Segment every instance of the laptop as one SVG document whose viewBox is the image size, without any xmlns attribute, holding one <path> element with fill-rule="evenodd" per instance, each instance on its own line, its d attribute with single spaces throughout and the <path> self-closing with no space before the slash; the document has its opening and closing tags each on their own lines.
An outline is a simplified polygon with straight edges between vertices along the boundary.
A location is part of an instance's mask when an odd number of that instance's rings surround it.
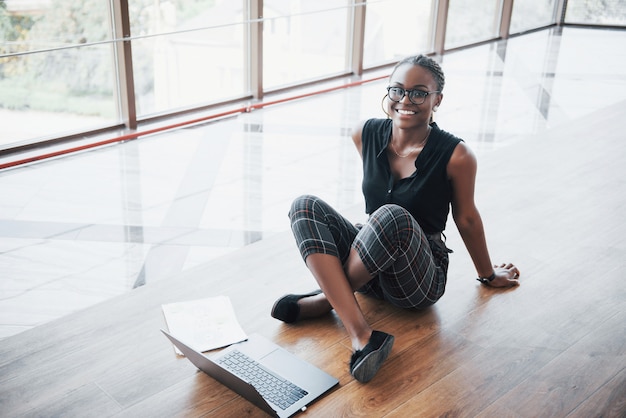
<svg viewBox="0 0 626 418">
<path fill-rule="evenodd" d="M 307 406 L 337 384 L 338 380 L 315 366 L 297 357 L 259 334 L 251 334 L 247 340 L 230 346 L 212 355 L 205 355 L 183 343 L 164 330 L 160 331 L 199 369 L 231 389 L 271 415 L 277 417 L 288 417 L 305 410 Z"/>
</svg>

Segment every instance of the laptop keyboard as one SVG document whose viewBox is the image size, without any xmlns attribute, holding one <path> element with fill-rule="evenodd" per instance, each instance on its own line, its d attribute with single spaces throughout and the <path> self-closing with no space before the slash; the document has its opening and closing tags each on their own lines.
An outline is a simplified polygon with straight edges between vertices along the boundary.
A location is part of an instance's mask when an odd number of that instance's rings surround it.
<svg viewBox="0 0 626 418">
<path fill-rule="evenodd" d="M 284 410 L 309 393 L 308 392 L 292 383 L 281 378 L 269 371 L 260 364 L 246 355 L 236 350 L 234 350 L 217 360 L 220 365 L 254 386 L 259 393 L 267 400 L 278 406 Z"/>
</svg>

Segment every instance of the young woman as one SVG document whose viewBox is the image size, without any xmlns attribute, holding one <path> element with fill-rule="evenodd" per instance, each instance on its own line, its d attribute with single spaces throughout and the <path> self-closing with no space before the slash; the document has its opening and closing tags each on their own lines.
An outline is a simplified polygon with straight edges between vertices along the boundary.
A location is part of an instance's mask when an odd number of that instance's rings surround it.
<svg viewBox="0 0 626 418">
<path fill-rule="evenodd" d="M 492 265 L 486 243 L 482 221 L 474 201 L 474 191 L 477 166 L 475 156 L 462 140 L 440 129 L 431 119 L 443 100 L 444 76 L 438 63 L 426 56 L 421 55 L 401 60 L 392 71 L 382 105 L 389 119 L 371 119 L 359 124 L 351 136 L 363 161 L 363 191 L 369 220 L 363 225 L 354 225 L 321 200 L 313 196 L 302 196 L 294 201 L 289 214 L 294 235 L 305 263 L 317 281 L 321 290 L 303 295 L 287 295 L 277 300 L 272 309 L 272 316 L 287 323 L 322 315 L 334 308 L 350 337 L 354 351 L 350 361 L 350 372 L 360 383 L 371 380 L 391 351 L 395 337 L 384 332 L 373 330 L 366 321 L 353 292 L 358 291 L 387 301 L 402 308 L 422 308 L 432 305 L 443 295 L 446 286 L 449 251 L 442 240 L 450 207 L 457 227 L 475 266 L 480 281 L 487 286 L 504 287 L 517 285 L 520 272 L 513 264 Z"/>
</svg>

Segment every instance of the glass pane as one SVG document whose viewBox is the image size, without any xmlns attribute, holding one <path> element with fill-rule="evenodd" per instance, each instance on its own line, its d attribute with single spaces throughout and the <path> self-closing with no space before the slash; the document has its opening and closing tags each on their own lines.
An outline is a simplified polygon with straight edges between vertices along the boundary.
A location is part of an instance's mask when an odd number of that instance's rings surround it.
<svg viewBox="0 0 626 418">
<path fill-rule="evenodd" d="M 449 49 L 492 39 L 498 36 L 500 17 L 500 0 L 450 0 L 449 6 L 445 44 L 445 49 Z"/>
<path fill-rule="evenodd" d="M 364 68 L 369 68 L 399 60 L 407 56 L 422 53 L 432 52 L 432 41 L 433 1 L 397 0 L 385 0 L 367 4 L 364 51 Z"/>
<path fill-rule="evenodd" d="M 528 30 L 549 25 L 555 22 L 554 13 L 555 15 L 556 0 L 527 0 L 523 1 L 517 1 L 513 3 L 513 7 L 510 30 L 508 31 L 512 34 L 519 33 Z"/>
<path fill-rule="evenodd" d="M 137 112 L 139 118 L 154 114 L 237 98 L 245 95 L 243 1 L 191 0 L 181 1 L 137 0 L 130 7 L 132 37 L 140 37 L 132 42 L 134 76 Z"/>
<path fill-rule="evenodd" d="M 626 95 L 626 85 L 622 82 L 624 78 L 625 56 L 623 52 L 626 41 L 626 33 L 622 31 L 591 30 L 583 28 L 564 27 L 559 47 L 559 52 L 551 94 L 554 105 L 554 113 L 558 112 L 567 116 L 568 120 L 579 120 L 599 109 L 609 109 L 613 106 L 622 106 Z M 591 90 L 595 93 L 587 93 L 584 100 L 580 100 L 580 92 Z"/>
<path fill-rule="evenodd" d="M 35 9 L 34 2 L 0 2 L 0 116 L 4 126 L 0 132 L 0 148 L 6 148 L 10 144 L 64 135 L 114 124 L 119 120 L 116 103 L 115 63 L 112 43 L 102 43 L 111 39 L 109 9 L 106 1 L 86 1 L 78 3 L 59 0 L 53 0 L 46 2 L 37 2 Z"/>
<path fill-rule="evenodd" d="M 626 24 L 626 0 L 568 0 L 565 18 L 565 23 L 574 24 L 614 25 L 622 26 Z"/>
<path fill-rule="evenodd" d="M 266 90 L 346 72 L 348 67 L 347 50 L 349 46 L 351 9 L 348 7 L 349 1 L 327 0 L 293 0 L 289 1 L 279 0 L 265 0 L 264 4 L 263 83 Z"/>
</svg>

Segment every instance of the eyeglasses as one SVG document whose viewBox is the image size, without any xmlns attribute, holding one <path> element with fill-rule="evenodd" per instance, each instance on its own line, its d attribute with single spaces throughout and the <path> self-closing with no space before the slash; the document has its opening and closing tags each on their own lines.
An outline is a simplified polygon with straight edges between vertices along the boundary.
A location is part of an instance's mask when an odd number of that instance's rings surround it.
<svg viewBox="0 0 626 418">
<path fill-rule="evenodd" d="M 411 103 L 418 105 L 423 104 L 428 96 L 428 95 L 436 93 L 440 93 L 440 91 L 431 91 L 429 92 L 416 89 L 405 89 L 401 87 L 387 87 L 388 95 L 389 99 L 395 102 L 400 102 L 407 95 Z"/>
</svg>

